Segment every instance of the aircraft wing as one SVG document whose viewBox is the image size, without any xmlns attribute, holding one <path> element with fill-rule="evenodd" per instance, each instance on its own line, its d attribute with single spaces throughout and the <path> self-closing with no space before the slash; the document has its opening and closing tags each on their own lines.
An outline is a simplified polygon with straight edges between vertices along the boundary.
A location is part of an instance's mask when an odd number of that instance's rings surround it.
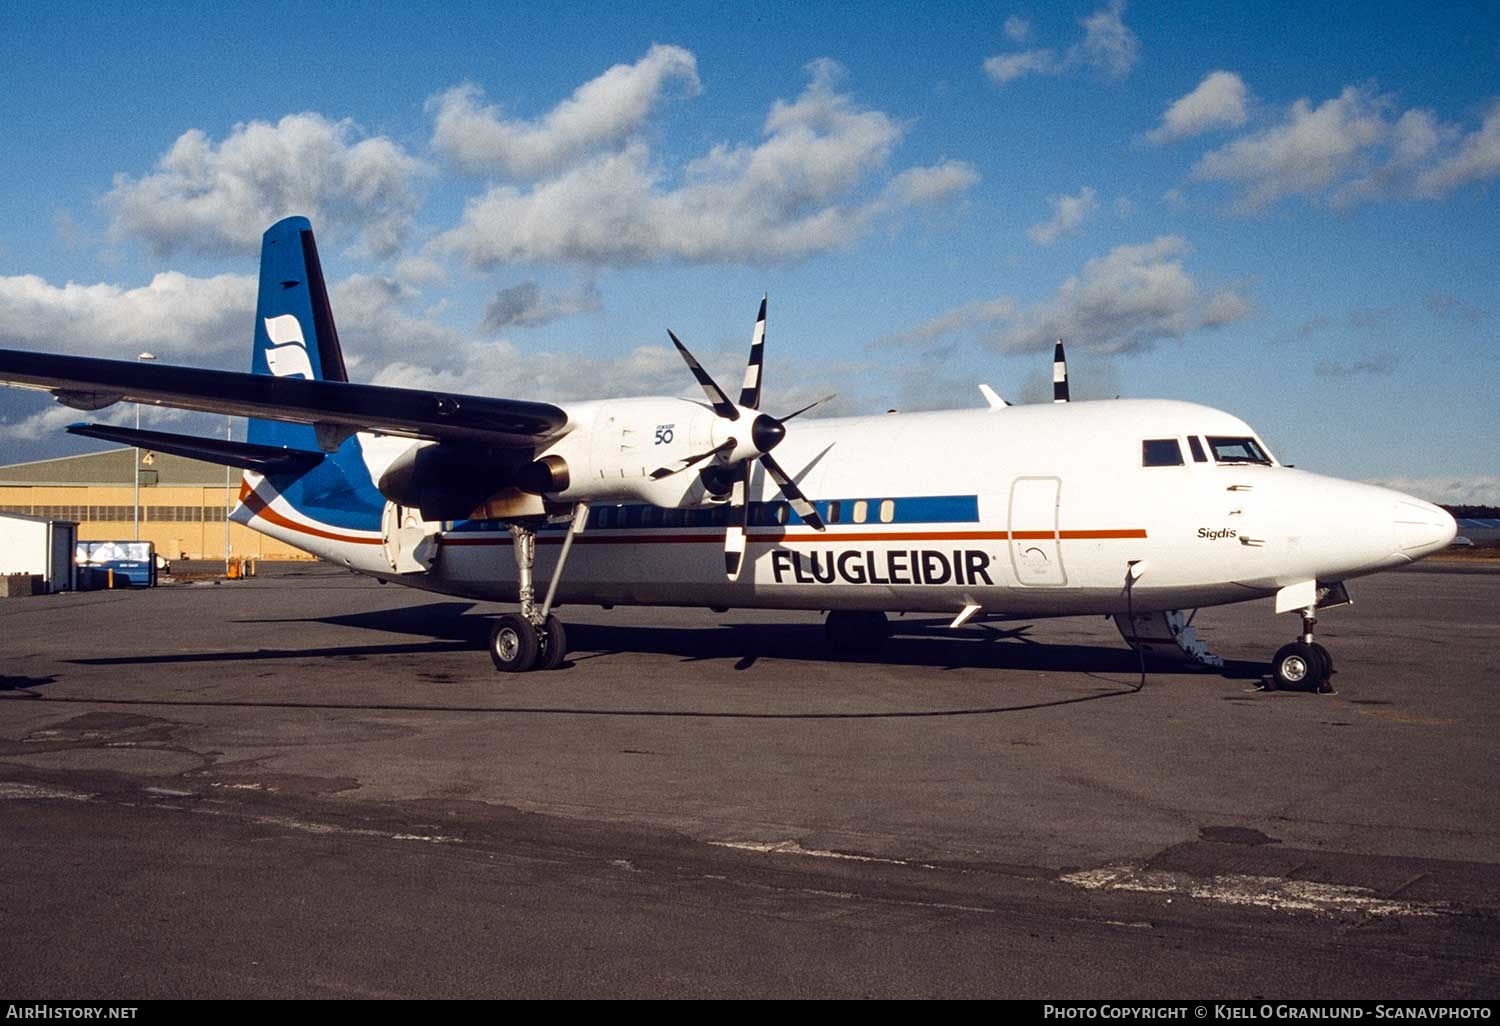
<svg viewBox="0 0 1500 1026">
<path fill-rule="evenodd" d="M 0 349 L 0 384 L 49 391 L 64 405 L 92 411 L 121 401 L 313 425 L 333 440 L 362 430 L 418 439 L 479 442 L 497 446 L 528 447 L 565 433 L 568 417 L 563 409 L 545 403 L 332 381 L 223 371 Z"/>
</svg>

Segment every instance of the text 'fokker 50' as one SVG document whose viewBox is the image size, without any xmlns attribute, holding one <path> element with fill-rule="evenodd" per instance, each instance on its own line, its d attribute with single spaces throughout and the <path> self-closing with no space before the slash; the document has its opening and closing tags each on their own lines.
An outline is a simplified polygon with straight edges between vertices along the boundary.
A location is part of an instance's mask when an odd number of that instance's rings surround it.
<svg viewBox="0 0 1500 1026">
<path fill-rule="evenodd" d="M 1243 420 L 1187 402 L 1144 400 L 1069 403 L 1059 345 L 1054 404 L 1012 407 L 985 387 L 988 408 L 892 415 L 794 420 L 761 412 L 764 301 L 740 394 L 733 400 L 672 336 L 707 399 L 649 397 L 552 404 L 349 383 L 310 226 L 302 217 L 272 225 L 264 237 L 251 374 L 0 350 L 0 382 L 49 391 L 66 405 L 93 411 L 122 400 L 249 417 L 245 443 L 99 425 L 74 425 L 72 432 L 243 468 L 237 520 L 328 561 L 392 582 L 475 598 L 519 600 L 520 611 L 498 617 L 489 646 L 496 667 L 510 671 L 557 667 L 567 652 L 565 630 L 551 609 L 562 602 L 826 610 L 829 638 L 845 648 L 883 639 L 889 612 L 945 613 L 955 626 L 983 616 L 1110 615 L 1130 643 L 1154 654 L 1213 662 L 1180 610 L 1274 596 L 1277 611 L 1301 612 L 1301 637 L 1277 651 L 1271 673 L 1282 686 L 1326 682 L 1333 661 L 1312 635 L 1318 609 L 1347 601 L 1346 579 L 1411 562 L 1450 543 L 1456 524 L 1443 509 L 1402 493 L 1282 467 Z"/>
</svg>

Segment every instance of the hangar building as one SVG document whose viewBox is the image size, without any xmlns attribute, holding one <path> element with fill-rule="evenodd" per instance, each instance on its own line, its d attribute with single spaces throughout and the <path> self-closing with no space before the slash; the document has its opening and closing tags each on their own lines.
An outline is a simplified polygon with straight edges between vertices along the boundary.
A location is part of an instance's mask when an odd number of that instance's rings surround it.
<svg viewBox="0 0 1500 1026">
<path fill-rule="evenodd" d="M 135 536 L 132 470 L 136 450 L 127 447 L 94 453 L 0 466 L 0 512 L 78 522 L 78 541 L 131 539 Z M 233 508 L 239 488 L 240 472 L 231 471 L 227 480 L 224 466 L 140 449 L 140 539 L 155 542 L 157 552 L 169 559 L 225 559 L 227 512 Z M 238 524 L 229 524 L 229 555 L 262 559 L 312 558 L 288 546 Z"/>
</svg>

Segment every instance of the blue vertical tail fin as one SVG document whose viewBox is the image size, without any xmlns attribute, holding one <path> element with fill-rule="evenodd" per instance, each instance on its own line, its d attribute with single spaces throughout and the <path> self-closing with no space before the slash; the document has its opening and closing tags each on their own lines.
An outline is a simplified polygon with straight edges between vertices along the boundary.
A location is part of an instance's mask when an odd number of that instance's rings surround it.
<svg viewBox="0 0 1500 1026">
<path fill-rule="evenodd" d="M 347 382 L 348 377 L 310 223 L 303 217 L 288 217 L 270 227 L 263 236 L 254 346 L 250 371 L 254 374 Z M 311 428 L 252 418 L 249 441 L 289 447 L 312 447 Z"/>
<path fill-rule="evenodd" d="M 294 215 L 278 222 L 264 232 L 251 369 L 253 374 L 344 382 L 348 377 L 311 226 L 306 218 Z M 301 514 L 319 522 L 357 530 L 378 529 L 384 500 L 372 482 L 357 437 L 348 437 L 313 470 L 268 473 L 266 482 Z M 312 426 L 250 417 L 246 438 L 251 443 L 310 452 L 325 447 L 330 440 Z"/>
</svg>

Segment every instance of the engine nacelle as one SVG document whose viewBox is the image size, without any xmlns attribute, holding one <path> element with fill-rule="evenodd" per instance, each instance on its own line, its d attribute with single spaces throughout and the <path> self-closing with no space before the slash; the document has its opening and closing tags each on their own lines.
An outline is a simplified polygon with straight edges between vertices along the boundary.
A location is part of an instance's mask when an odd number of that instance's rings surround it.
<svg viewBox="0 0 1500 1026">
<path fill-rule="evenodd" d="M 730 422 L 716 415 L 710 407 L 689 399 L 652 397 L 600 401 L 569 406 L 571 431 L 545 450 L 528 471 L 527 489 L 545 475 L 537 464 L 545 464 L 555 486 L 542 489 L 548 498 L 563 502 L 639 502 L 668 507 L 698 506 L 712 501 L 702 486 L 698 471 L 711 465 L 711 459 L 654 479 L 652 475 L 660 470 L 680 468 L 689 458 L 705 453 L 725 441 L 717 436 L 743 425 L 742 434 L 749 438 L 751 418 Z M 565 469 L 563 487 L 556 487 L 558 465 Z"/>
<path fill-rule="evenodd" d="M 417 443 L 393 460 L 380 477 L 376 487 L 386 498 L 401 505 L 418 508 L 426 521 L 438 521 L 468 518 L 498 492 L 518 486 L 518 480 L 528 468 L 531 454 L 510 449 L 497 449 L 486 446 L 446 442 L 437 444 Z"/>
</svg>

